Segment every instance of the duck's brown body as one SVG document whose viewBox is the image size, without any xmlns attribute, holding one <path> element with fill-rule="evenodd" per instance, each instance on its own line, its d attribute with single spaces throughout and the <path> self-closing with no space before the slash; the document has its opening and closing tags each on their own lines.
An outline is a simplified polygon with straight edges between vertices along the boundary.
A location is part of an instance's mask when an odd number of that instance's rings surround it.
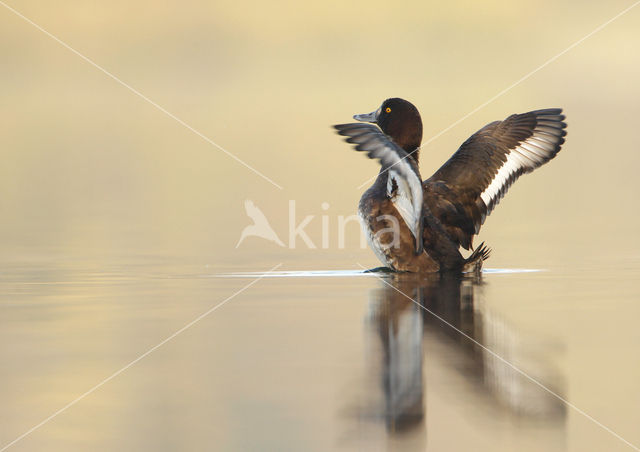
<svg viewBox="0 0 640 452">
<path fill-rule="evenodd" d="M 425 201 L 423 208 L 424 221 L 423 236 L 424 252 L 415 253 L 415 241 L 412 233 L 386 191 L 388 176 L 387 172 L 381 172 L 375 182 L 362 196 L 359 205 L 358 211 L 364 233 L 370 246 L 383 265 L 400 272 L 429 273 L 441 271 L 477 271 L 481 269 L 482 261 L 488 257 L 488 250 L 481 247 L 468 259 L 463 257 L 459 250 L 458 244 L 452 241 L 440 222 L 431 212 Z M 396 238 L 392 232 L 396 227 L 398 232 Z M 423 184 L 428 185 L 426 180 Z"/>
<path fill-rule="evenodd" d="M 512 183 L 521 175 L 531 171 L 555 157 L 564 141 L 566 123 L 560 109 L 539 110 L 517 115 L 489 124 L 468 139 L 450 159 L 429 179 L 422 182 L 418 166 L 418 153 L 422 135 L 422 123 L 417 109 L 404 99 L 387 99 L 375 113 L 354 116 L 356 120 L 378 124 L 379 128 L 366 124 L 346 124 L 335 126 L 339 134 L 347 136 L 347 141 L 356 145 L 356 150 L 367 152 L 369 157 L 379 159 L 382 167 L 373 185 L 365 192 L 360 201 L 359 212 L 364 232 L 374 252 L 384 265 L 396 271 L 423 273 L 479 270 L 490 252 L 481 245 L 466 259 L 458 248 L 473 249 L 472 239 Z"/>
<path fill-rule="evenodd" d="M 380 174 L 375 184 L 365 192 L 360 201 L 358 210 L 364 234 L 379 260 L 387 267 L 399 271 L 426 273 L 436 272 L 440 270 L 440 264 L 431 258 L 426 251 L 416 255 L 413 234 L 394 205 L 393 201 L 387 196 L 386 188 L 387 182 L 387 174 Z M 397 232 L 393 232 L 397 227 Z"/>
</svg>

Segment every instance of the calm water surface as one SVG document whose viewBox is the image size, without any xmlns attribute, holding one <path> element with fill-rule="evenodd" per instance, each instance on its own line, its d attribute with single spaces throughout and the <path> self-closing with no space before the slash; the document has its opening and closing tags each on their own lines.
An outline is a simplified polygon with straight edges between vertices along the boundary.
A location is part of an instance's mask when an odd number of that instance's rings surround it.
<svg viewBox="0 0 640 452">
<path fill-rule="evenodd" d="M 633 450 L 559 398 L 567 400 L 632 443 L 640 442 L 636 420 L 640 414 L 638 309 L 636 284 L 628 284 L 637 267 L 604 273 L 587 269 L 525 273 L 487 273 L 481 278 L 422 278 L 363 275 L 351 271 L 261 279 L 14 445 L 13 450 L 556 450 Z M 61 263 L 5 267 L 1 279 L 0 357 L 2 364 L 1 440 L 8 443 L 254 280 L 257 275 L 220 276 L 224 269 L 203 265 L 175 265 L 145 256 L 135 264 Z"/>
</svg>

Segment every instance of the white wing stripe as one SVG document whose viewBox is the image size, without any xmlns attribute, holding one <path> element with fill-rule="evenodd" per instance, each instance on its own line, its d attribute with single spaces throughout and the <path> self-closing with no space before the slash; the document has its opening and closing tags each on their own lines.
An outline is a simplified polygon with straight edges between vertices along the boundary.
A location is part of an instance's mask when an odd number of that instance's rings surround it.
<svg viewBox="0 0 640 452">
<path fill-rule="evenodd" d="M 530 165 L 531 161 L 526 157 L 520 153 L 516 148 L 512 153 L 513 155 L 513 159 L 517 162 L 519 166 L 526 166 Z"/>
<path fill-rule="evenodd" d="M 556 126 L 555 127 L 550 125 L 544 125 L 538 124 L 536 127 L 535 132 L 538 133 L 545 133 L 558 137 L 564 136 L 563 135 L 562 129 Z"/>
<path fill-rule="evenodd" d="M 545 155 L 552 151 L 554 147 L 552 144 L 546 142 L 541 140 L 534 136 L 528 139 L 527 142 L 531 144 L 531 145 L 541 149 L 544 151 Z"/>
<path fill-rule="evenodd" d="M 499 170 L 490 184 L 481 195 L 483 201 L 488 207 L 492 200 L 496 198 L 500 191 L 512 174 L 518 170 L 522 165 L 516 162 L 516 158 L 512 157 L 513 152 L 512 152 Z"/>
<path fill-rule="evenodd" d="M 557 138 L 549 135 L 541 134 L 537 134 L 530 138 L 531 140 L 546 144 L 551 146 L 551 148 L 554 148 L 557 142 Z"/>
<path fill-rule="evenodd" d="M 518 147 L 525 150 L 529 152 L 528 156 L 532 156 L 532 160 L 536 161 L 543 160 L 548 153 L 542 149 L 537 147 L 527 140 L 519 145 Z"/>
<path fill-rule="evenodd" d="M 529 139 L 530 142 L 543 149 L 548 152 L 552 152 L 555 145 L 552 141 L 548 141 L 544 139 L 541 135 L 537 135 L 530 138 Z"/>
<path fill-rule="evenodd" d="M 510 150 L 504 163 L 498 170 L 488 187 L 482 192 L 480 196 L 490 212 L 495 204 L 501 197 L 510 183 L 513 182 L 512 176 L 517 176 L 523 173 L 531 171 L 544 163 L 552 157 L 561 135 L 555 136 L 562 133 L 562 129 L 553 128 L 546 126 L 536 128 L 533 135 L 529 138 Z M 548 133 L 547 130 L 553 131 L 553 134 Z"/>
<path fill-rule="evenodd" d="M 537 163 L 537 159 L 534 154 L 533 154 L 524 148 L 519 146 L 511 151 L 508 157 L 514 152 L 518 154 L 521 158 L 523 162 L 522 167 L 534 167 Z"/>
</svg>

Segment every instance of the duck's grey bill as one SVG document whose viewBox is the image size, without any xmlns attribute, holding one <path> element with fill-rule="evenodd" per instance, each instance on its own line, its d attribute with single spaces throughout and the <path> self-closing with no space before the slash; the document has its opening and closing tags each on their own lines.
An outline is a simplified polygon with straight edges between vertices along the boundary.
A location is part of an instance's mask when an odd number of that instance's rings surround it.
<svg viewBox="0 0 640 452">
<path fill-rule="evenodd" d="M 366 114 L 357 114 L 353 116 L 354 119 L 358 121 L 363 122 L 376 123 L 377 121 L 378 112 L 376 109 L 376 111 Z"/>
</svg>

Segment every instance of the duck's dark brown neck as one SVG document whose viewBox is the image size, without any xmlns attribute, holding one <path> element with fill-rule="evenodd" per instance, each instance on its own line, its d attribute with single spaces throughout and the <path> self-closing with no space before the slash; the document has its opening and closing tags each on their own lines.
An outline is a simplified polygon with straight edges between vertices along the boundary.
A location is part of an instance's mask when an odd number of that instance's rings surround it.
<svg viewBox="0 0 640 452">
<path fill-rule="evenodd" d="M 418 144 L 412 144 L 411 146 L 405 147 L 407 146 L 402 146 L 405 151 L 414 159 L 416 163 L 419 163 L 420 143 L 418 140 Z"/>
<path fill-rule="evenodd" d="M 421 144 L 423 131 L 421 118 L 417 110 L 415 113 L 415 117 L 408 121 L 389 121 L 389 123 L 385 124 L 383 131 L 392 138 L 394 142 L 405 150 L 418 164 L 419 160 L 419 149 Z"/>
<path fill-rule="evenodd" d="M 391 135 L 394 142 L 404 149 L 417 164 L 419 160 L 420 147 L 422 138 L 422 125 L 417 129 L 412 130 L 405 135 L 397 136 Z"/>
</svg>

